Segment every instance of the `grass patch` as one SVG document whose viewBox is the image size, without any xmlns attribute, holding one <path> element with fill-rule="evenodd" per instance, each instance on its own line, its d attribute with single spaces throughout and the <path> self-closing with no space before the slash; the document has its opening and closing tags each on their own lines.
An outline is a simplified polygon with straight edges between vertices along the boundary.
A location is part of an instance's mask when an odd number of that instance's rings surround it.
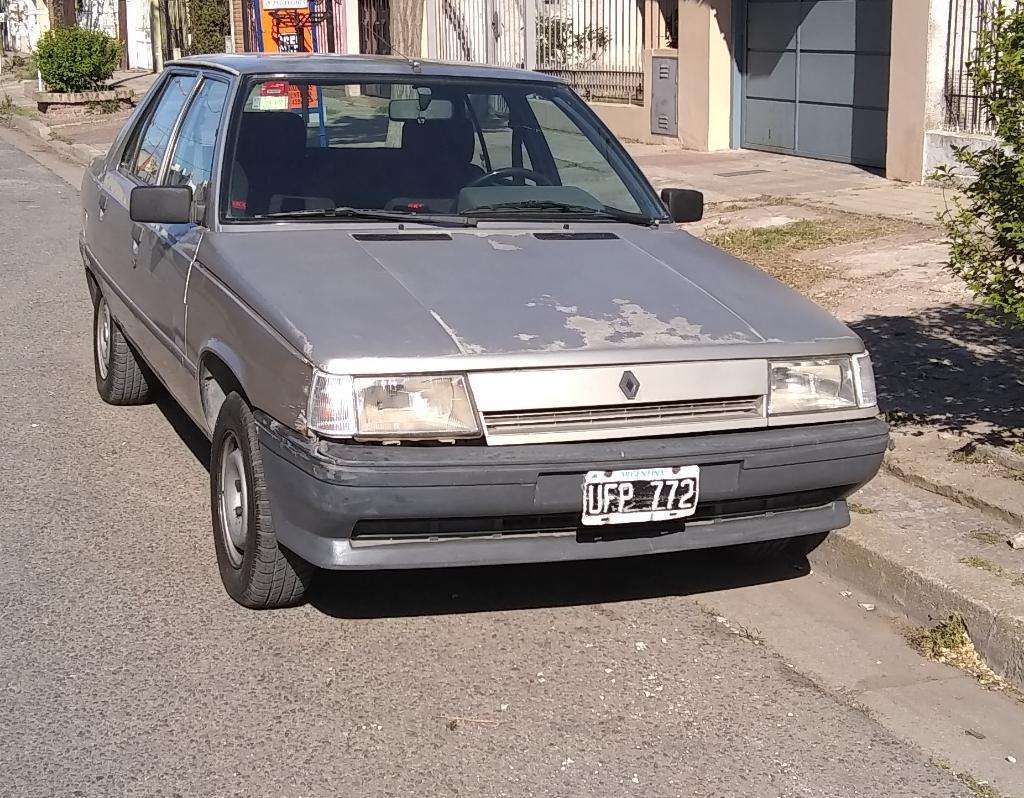
<svg viewBox="0 0 1024 798">
<path fill-rule="evenodd" d="M 979 529 L 971 532 L 969 537 L 977 541 L 987 545 L 999 545 L 1005 542 L 1005 536 L 987 530 Z"/>
<path fill-rule="evenodd" d="M 853 513 L 858 514 L 871 515 L 878 512 L 874 509 L 852 501 L 848 503 L 849 510 Z"/>
<path fill-rule="evenodd" d="M 1012 448 L 1013 453 L 1024 457 L 1024 442 L 1016 442 Z"/>
<path fill-rule="evenodd" d="M 970 674 L 982 684 L 992 689 L 1003 690 L 1008 686 L 1004 679 L 997 674 L 984 662 L 970 638 L 966 624 L 960 615 L 954 614 L 945 621 L 935 626 L 916 630 L 909 639 L 911 644 L 923 657 L 958 668 Z"/>
<path fill-rule="evenodd" d="M 966 464 L 990 464 L 991 460 L 987 455 L 978 450 L 974 444 L 968 444 L 960 448 L 952 451 L 947 456 L 948 461 L 955 463 Z"/>
<path fill-rule="evenodd" d="M 1015 586 L 1020 587 L 1024 587 L 1024 574 L 1013 571 L 983 557 L 971 556 L 961 558 L 960 563 L 976 569 L 983 570 L 992 574 L 1008 580 Z"/>
<path fill-rule="evenodd" d="M 777 227 L 738 229 L 713 234 L 708 237 L 708 242 L 743 260 L 753 263 L 765 271 L 800 291 L 810 291 L 831 273 L 823 264 L 798 260 L 794 257 L 797 253 L 837 246 L 888 236 L 906 230 L 909 224 L 889 219 L 842 213 L 833 213 L 822 219 L 797 221 Z"/>
</svg>

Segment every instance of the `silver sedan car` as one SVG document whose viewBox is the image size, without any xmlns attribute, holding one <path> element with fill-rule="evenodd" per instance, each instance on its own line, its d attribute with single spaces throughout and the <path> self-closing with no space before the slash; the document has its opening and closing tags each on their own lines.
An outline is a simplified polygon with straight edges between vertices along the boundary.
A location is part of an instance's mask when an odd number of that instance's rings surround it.
<svg viewBox="0 0 1024 798">
<path fill-rule="evenodd" d="M 672 223 L 699 219 L 704 203 L 699 192 L 666 188 L 660 198 L 598 117 L 559 79 L 531 72 L 373 57 L 224 55 L 171 62 L 105 156 L 94 161 L 83 180 L 81 249 L 93 305 L 96 384 L 110 404 L 139 404 L 166 390 L 209 438 L 213 541 L 226 592 L 248 608 L 278 607 L 301 601 L 319 569 L 391 569 L 609 558 L 740 544 L 756 557 L 810 549 L 850 520 L 845 497 L 875 476 L 888 441 L 887 426 L 878 420 L 872 366 L 861 339 L 829 314 L 760 271 L 684 233 Z"/>
</svg>

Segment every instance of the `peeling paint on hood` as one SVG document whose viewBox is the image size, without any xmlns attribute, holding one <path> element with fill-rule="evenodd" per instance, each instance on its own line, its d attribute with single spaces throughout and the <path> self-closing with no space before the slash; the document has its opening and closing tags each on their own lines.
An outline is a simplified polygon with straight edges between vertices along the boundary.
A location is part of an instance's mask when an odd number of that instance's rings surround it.
<svg viewBox="0 0 1024 798">
<path fill-rule="evenodd" d="M 579 314 L 576 307 L 560 305 L 550 297 L 543 297 L 538 304 L 547 304 L 566 314 L 565 328 L 582 336 L 585 348 L 594 348 L 607 345 L 645 348 L 686 345 L 695 343 L 708 344 L 723 344 L 747 342 L 749 338 L 733 335 L 720 337 L 705 335 L 701 326 L 694 324 L 682 316 L 662 319 L 631 300 L 616 298 L 612 300 L 616 307 L 613 312 L 594 317 Z M 564 345 L 551 348 L 561 349 Z"/>
</svg>

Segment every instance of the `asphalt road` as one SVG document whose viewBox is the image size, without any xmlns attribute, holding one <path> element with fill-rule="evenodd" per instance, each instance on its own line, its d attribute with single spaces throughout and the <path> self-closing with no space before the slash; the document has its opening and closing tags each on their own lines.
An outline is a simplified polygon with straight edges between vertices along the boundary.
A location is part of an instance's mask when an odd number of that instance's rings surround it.
<svg viewBox="0 0 1024 798">
<path fill-rule="evenodd" d="M 0 795 L 523 796 L 969 796 L 965 785 L 845 699 L 818 685 L 759 642 L 732 632 L 694 599 L 703 593 L 763 581 L 806 578 L 806 566 L 738 570 L 720 556 L 681 556 L 566 566 L 344 575 L 325 578 L 307 607 L 261 614 L 236 607 L 220 587 L 211 541 L 205 443 L 171 404 L 130 409 L 107 407 L 96 396 L 90 347 L 91 313 L 77 250 L 78 192 L 0 140 L 0 692 Z"/>
</svg>

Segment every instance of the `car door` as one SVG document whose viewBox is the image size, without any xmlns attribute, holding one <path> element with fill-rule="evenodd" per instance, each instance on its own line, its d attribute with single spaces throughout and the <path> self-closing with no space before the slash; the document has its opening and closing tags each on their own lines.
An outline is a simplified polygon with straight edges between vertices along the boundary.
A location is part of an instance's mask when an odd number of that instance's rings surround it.
<svg viewBox="0 0 1024 798">
<path fill-rule="evenodd" d="M 143 280 L 140 299 L 160 338 L 169 344 L 177 358 L 176 366 L 164 378 L 174 395 L 181 397 L 195 383 L 185 361 L 185 328 L 186 320 L 185 287 L 201 241 L 205 231 L 205 210 L 209 197 L 215 155 L 230 85 L 227 80 L 205 74 L 191 97 L 169 147 L 169 153 L 159 184 L 167 186 L 189 186 L 193 192 L 193 221 L 185 224 L 142 224 L 139 244 L 140 274 Z"/>
<path fill-rule="evenodd" d="M 151 309 L 145 299 L 147 283 L 142 256 L 143 227 L 129 219 L 130 192 L 137 186 L 158 184 L 172 136 L 184 109 L 198 82 L 198 73 L 192 71 L 169 74 L 159 95 L 134 129 L 117 161 L 104 174 L 98 193 L 98 213 L 102 229 L 96 238 L 104 242 L 97 256 L 104 270 L 108 271 L 124 296 L 129 313 L 118 317 L 118 321 L 146 360 L 162 375 L 166 367 L 174 362 L 166 341 L 162 340 L 151 317 Z"/>
</svg>

